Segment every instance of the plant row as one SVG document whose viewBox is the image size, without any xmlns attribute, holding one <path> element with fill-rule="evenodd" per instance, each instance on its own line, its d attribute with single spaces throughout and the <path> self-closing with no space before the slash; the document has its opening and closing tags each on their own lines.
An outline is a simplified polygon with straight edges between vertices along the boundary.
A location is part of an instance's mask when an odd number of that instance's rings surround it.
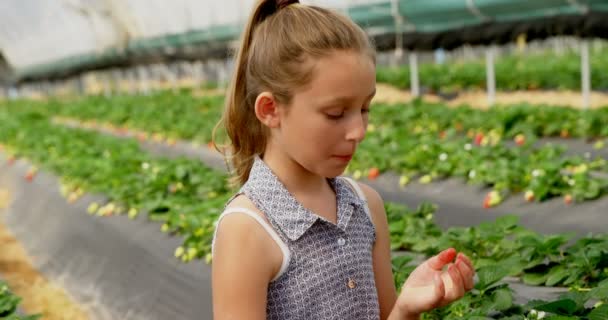
<svg viewBox="0 0 608 320">
<path fill-rule="evenodd" d="M 225 176 L 204 167 L 200 162 L 186 159 L 169 160 L 153 158 L 140 150 L 134 142 L 121 140 L 96 133 L 52 125 L 43 114 L 32 112 L 8 112 L 0 109 L 0 119 L 4 125 L 0 129 L 4 151 L 12 157 L 23 156 L 39 166 L 62 176 L 63 190 L 70 203 L 84 192 L 102 193 L 108 196 L 108 202 L 103 204 L 92 203 L 89 209 L 90 213 L 105 216 L 124 213 L 134 216 L 140 211 L 147 212 L 149 218 L 162 222 L 162 231 L 185 237 L 184 244 L 176 249 L 176 256 L 185 261 L 209 256 L 209 248 L 215 220 L 231 192 L 225 185 Z M 475 262 L 480 281 L 473 292 L 457 303 L 426 315 L 427 319 L 452 319 L 475 316 L 508 319 L 523 319 L 539 312 L 585 319 L 602 319 L 596 316 L 606 316 L 605 307 L 598 303 L 606 302 L 607 249 L 605 237 L 588 237 L 571 246 L 565 247 L 566 236 L 543 237 L 517 227 L 515 219 L 509 218 L 467 229 L 450 229 L 444 234 L 432 223 L 434 208 L 427 204 L 414 212 L 393 204 L 387 204 L 393 250 L 408 250 L 429 255 L 435 253 L 444 246 L 451 246 L 468 253 Z M 571 295 L 554 302 L 535 301 L 525 306 L 514 304 L 512 289 L 499 281 L 509 275 L 522 276 L 523 281 L 549 285 L 572 285 L 576 290 Z M 405 258 L 394 258 L 395 280 L 401 282 L 410 269 L 404 266 Z M 576 276 L 563 276 L 560 268 L 575 270 Z M 24 179 L 35 179 L 36 169 L 30 169 Z M 589 301 L 595 303 L 594 307 L 584 306 Z M 498 234 L 506 234 L 505 239 Z M 417 240 L 412 235 L 421 236 Z"/>
<path fill-rule="evenodd" d="M 537 89 L 580 90 L 581 86 L 581 59 L 578 52 L 569 52 L 560 56 L 550 53 L 523 55 L 517 54 L 498 58 L 495 63 L 496 86 L 500 90 L 533 90 Z M 479 60 L 468 62 L 457 61 L 441 64 L 428 63 L 419 65 L 419 76 L 421 85 L 429 88 L 434 91 L 443 91 L 452 92 L 467 89 L 486 89 L 486 61 Z M 608 89 L 608 76 L 603 72 L 608 66 L 608 59 L 607 48 L 590 52 L 591 88 L 603 90 Z M 381 67 L 377 72 L 377 81 L 391 84 L 401 88 L 410 88 L 410 71 L 408 65 L 397 68 Z"/>
<path fill-rule="evenodd" d="M 522 192 L 526 201 L 541 201 L 555 197 L 562 197 L 566 203 L 599 198 L 608 192 L 608 182 L 605 178 L 592 175 L 592 171 L 608 171 L 605 158 L 589 159 L 583 155 L 566 157 L 562 147 L 555 145 L 535 146 L 536 137 L 567 133 L 577 136 L 585 133 L 600 136 L 607 135 L 608 108 L 586 112 L 570 109 L 518 106 L 481 111 L 469 108 L 449 108 L 444 106 L 415 102 L 408 105 L 374 105 L 367 138 L 360 147 L 348 170 L 357 178 L 363 175 L 374 179 L 380 172 L 391 171 L 400 174 L 403 186 L 414 178 L 424 184 L 442 178 L 458 177 L 469 183 L 487 186 L 494 189 L 480 204 L 486 207 L 498 205 L 507 196 Z M 8 108 L 21 110 L 33 108 L 50 115 L 80 119 L 84 126 L 105 123 L 112 129 L 120 132 L 130 129 L 144 130 L 142 138 L 168 142 L 183 139 L 206 143 L 211 139 L 211 132 L 221 113 L 222 101 L 220 97 L 191 98 L 187 93 L 160 92 L 149 97 L 121 96 L 113 98 L 91 97 L 68 102 L 55 101 L 41 104 L 28 101 L 10 104 Z M 603 141 L 597 141 L 596 148 L 602 148 Z"/>
</svg>

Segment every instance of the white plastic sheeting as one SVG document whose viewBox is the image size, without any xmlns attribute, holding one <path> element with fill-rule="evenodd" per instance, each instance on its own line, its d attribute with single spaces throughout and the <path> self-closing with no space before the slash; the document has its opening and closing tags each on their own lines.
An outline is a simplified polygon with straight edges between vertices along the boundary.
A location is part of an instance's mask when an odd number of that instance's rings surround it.
<svg viewBox="0 0 608 320">
<path fill-rule="evenodd" d="M 0 50 L 10 67 L 17 70 L 59 61 L 71 57 L 98 53 L 110 48 L 122 48 L 132 40 L 154 38 L 191 31 L 204 30 L 217 26 L 240 24 L 245 22 L 256 0 L 225 0 L 221 1 L 205 0 L 60 0 L 53 1 L 43 0 L 1 0 L 0 5 Z M 304 4 L 313 4 L 345 11 L 349 6 L 378 1 L 379 0 L 303 0 Z"/>
<path fill-rule="evenodd" d="M 78 55 L 92 54 L 110 48 L 121 48 L 130 40 L 156 37 L 196 30 L 203 30 L 213 26 L 239 23 L 246 19 L 255 0 L 226 0 L 222 1 L 196 0 L 65 0 L 58 1 L 38 0 L 1 0 L 0 5 L 0 50 L 9 65 L 16 70 L 52 62 Z"/>
<path fill-rule="evenodd" d="M 107 17 L 107 12 L 104 8 L 102 1 L 91 0 L 56 1 L 38 0 L 2 0 L 0 4 L 0 50 L 11 67 L 17 69 L 28 66 L 50 62 L 67 56 L 95 52 L 121 43 L 120 33 Z"/>
</svg>

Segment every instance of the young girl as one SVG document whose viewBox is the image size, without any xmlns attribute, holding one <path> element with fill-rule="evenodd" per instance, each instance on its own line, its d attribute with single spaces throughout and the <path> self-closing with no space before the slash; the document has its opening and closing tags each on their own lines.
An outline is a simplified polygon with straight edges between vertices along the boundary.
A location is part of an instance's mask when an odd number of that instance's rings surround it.
<svg viewBox="0 0 608 320">
<path fill-rule="evenodd" d="M 341 176 L 366 132 L 370 102 L 375 93 L 375 53 L 365 33 L 348 18 L 323 8 L 301 5 L 296 1 L 262 0 L 256 6 L 244 33 L 222 123 L 230 140 L 230 159 L 239 191 L 228 203 L 218 221 L 214 238 L 212 278 L 214 319 L 417 319 L 421 313 L 457 300 L 473 287 L 474 270 L 468 258 L 450 248 L 422 263 L 404 284 L 398 298 L 393 280 L 388 225 L 382 199 L 375 190 Z"/>
</svg>

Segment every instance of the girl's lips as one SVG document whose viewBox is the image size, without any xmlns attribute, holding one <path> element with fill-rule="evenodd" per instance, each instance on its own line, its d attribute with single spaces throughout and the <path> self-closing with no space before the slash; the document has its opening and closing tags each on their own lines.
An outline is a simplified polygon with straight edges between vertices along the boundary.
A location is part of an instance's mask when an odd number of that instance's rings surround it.
<svg viewBox="0 0 608 320">
<path fill-rule="evenodd" d="M 352 159 L 352 155 L 335 155 L 337 156 L 333 156 L 336 158 L 343 161 L 350 161 Z"/>
</svg>

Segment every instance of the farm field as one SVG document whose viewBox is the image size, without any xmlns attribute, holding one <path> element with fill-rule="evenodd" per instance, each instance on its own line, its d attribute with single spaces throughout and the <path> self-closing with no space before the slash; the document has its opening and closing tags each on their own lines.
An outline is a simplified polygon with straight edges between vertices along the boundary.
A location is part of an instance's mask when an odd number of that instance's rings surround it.
<svg viewBox="0 0 608 320">
<path fill-rule="evenodd" d="M 595 319 L 605 314 L 608 245 L 604 231 L 608 220 L 606 147 L 606 108 L 583 112 L 575 109 L 522 105 L 491 109 L 453 108 L 437 103 L 415 101 L 407 104 L 374 104 L 367 138 L 346 173 L 376 187 L 385 199 L 390 224 L 396 283 L 401 283 L 411 269 L 409 262 L 431 255 L 448 246 L 463 250 L 474 259 L 479 279 L 476 289 L 460 302 L 424 316 L 428 319 L 459 319 L 466 315 L 504 319 L 518 319 L 542 312 L 557 316 Z M 0 106 L 3 183 L 10 189 L 29 190 L 39 183 L 55 189 L 53 202 L 80 216 L 70 227 L 103 224 L 101 238 L 114 234 L 113 241 L 123 240 L 138 228 L 147 229 L 144 236 L 116 251 L 129 256 L 129 250 L 150 250 L 149 243 L 162 244 L 162 256 L 174 262 L 159 264 L 157 272 L 174 272 L 178 284 L 190 278 L 205 280 L 214 220 L 233 191 L 227 186 L 221 160 L 208 145 L 211 131 L 221 111 L 222 99 L 214 96 L 195 97 L 186 92 L 160 92 L 150 96 L 91 97 L 65 101 L 16 101 Z M 9 207 L 9 217 L 17 206 L 26 211 L 26 197 Z M 153 300 L 141 298 L 142 306 Z M 34 217 L 39 213 L 30 209 L 28 214 Z M 20 223 L 13 215 L 12 225 Z M 123 305 L 118 309 L 135 311 Z M 42 246 L 30 241 L 30 247 Z"/>
</svg>

